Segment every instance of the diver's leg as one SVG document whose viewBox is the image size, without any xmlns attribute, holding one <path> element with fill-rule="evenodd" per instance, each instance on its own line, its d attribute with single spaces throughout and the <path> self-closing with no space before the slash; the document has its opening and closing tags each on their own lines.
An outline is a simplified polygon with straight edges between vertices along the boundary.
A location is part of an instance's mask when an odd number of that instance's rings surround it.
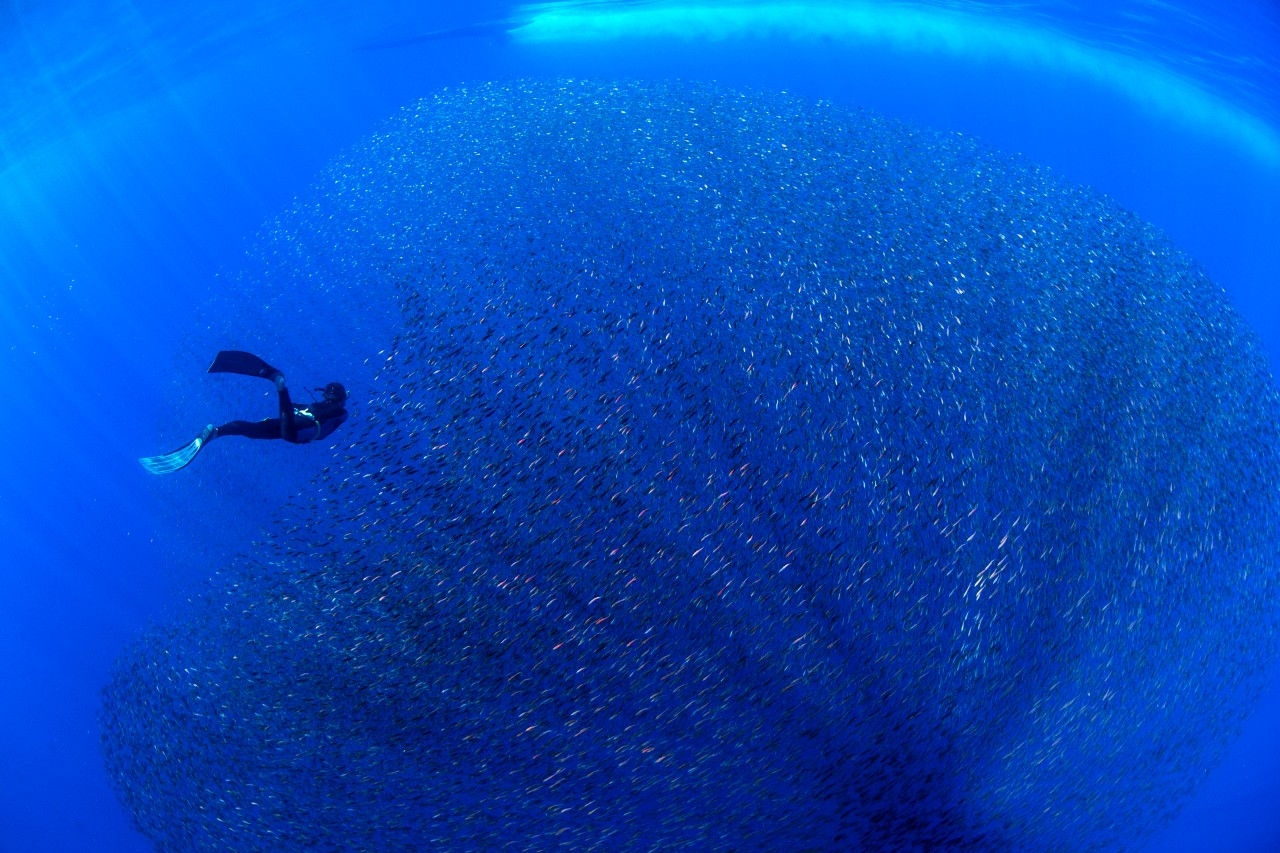
<svg viewBox="0 0 1280 853">
<path fill-rule="evenodd" d="M 279 407 L 279 436 L 288 441 L 292 442 L 296 439 L 297 433 L 294 414 L 294 409 L 287 388 L 283 374 L 278 372 L 272 377 L 277 388 Z"/>
<path fill-rule="evenodd" d="M 275 418 L 254 422 L 238 420 L 216 427 L 211 438 L 225 436 L 239 436 L 254 439 L 276 439 L 281 437 L 282 433 L 280 419 Z"/>
</svg>

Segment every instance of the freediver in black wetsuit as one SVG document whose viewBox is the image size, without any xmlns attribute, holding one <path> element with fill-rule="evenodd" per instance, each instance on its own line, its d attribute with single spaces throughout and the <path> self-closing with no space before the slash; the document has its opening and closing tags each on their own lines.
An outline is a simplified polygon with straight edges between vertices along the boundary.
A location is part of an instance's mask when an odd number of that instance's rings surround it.
<svg viewBox="0 0 1280 853">
<path fill-rule="evenodd" d="M 219 426 L 209 425 L 192 441 L 171 453 L 139 459 L 140 463 L 150 472 L 156 474 L 170 473 L 188 465 L 206 444 L 221 436 L 241 436 L 254 439 L 282 439 L 291 443 L 301 444 L 327 437 L 347 419 L 347 412 L 344 405 L 348 395 L 343 385 L 334 381 L 323 387 L 323 400 L 303 405 L 292 402 L 282 373 L 255 355 L 240 351 L 220 351 L 208 369 L 209 373 L 224 372 L 269 379 L 276 385 L 279 401 L 279 416 L 254 422 L 237 420 Z"/>
</svg>

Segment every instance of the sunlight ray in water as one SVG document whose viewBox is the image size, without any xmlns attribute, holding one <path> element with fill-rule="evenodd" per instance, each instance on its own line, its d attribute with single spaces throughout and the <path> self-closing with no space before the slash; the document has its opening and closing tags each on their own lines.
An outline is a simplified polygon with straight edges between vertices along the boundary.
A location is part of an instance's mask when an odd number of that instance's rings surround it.
<svg viewBox="0 0 1280 853">
<path fill-rule="evenodd" d="M 587 43 L 646 38 L 676 38 L 686 40 L 727 40 L 754 36 L 803 40 L 827 39 L 972 60 L 992 60 L 1086 79 L 1118 93 L 1141 106 L 1232 141 L 1272 168 L 1280 168 L 1280 132 L 1252 113 L 1203 88 L 1196 81 L 1162 65 L 1088 43 L 1061 32 L 991 15 L 979 15 L 917 4 L 849 3 L 770 3 L 750 4 L 668 2 L 640 5 L 558 3 L 526 5 L 521 24 L 511 30 L 512 39 L 525 44 Z"/>
</svg>

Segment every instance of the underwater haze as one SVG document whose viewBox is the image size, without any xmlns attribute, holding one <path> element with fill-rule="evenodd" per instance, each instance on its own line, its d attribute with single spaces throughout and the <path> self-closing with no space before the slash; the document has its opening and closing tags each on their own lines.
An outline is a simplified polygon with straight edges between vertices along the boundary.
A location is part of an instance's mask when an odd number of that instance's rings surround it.
<svg viewBox="0 0 1280 853">
<path fill-rule="evenodd" d="M 1276 670 L 1280 527 L 1280 328 L 1275 270 L 1280 269 L 1280 15 L 1272 3 L 694 2 L 532 4 L 60 2 L 10 6 L 0 17 L 0 314 L 4 327 L 6 565 L 0 850 L 830 849 L 1265 851 L 1280 847 L 1280 670 Z M 136 460 L 186 443 L 206 424 L 271 416 L 277 403 L 268 382 L 205 371 L 217 350 L 252 350 L 283 370 L 297 399 L 336 379 L 349 389 L 347 424 L 317 443 L 217 440 L 184 469 L 156 477 Z"/>
</svg>

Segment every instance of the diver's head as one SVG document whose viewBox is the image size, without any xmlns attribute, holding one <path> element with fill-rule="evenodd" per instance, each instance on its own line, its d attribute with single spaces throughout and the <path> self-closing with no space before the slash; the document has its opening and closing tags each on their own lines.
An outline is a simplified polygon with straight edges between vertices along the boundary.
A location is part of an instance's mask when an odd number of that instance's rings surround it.
<svg viewBox="0 0 1280 853">
<path fill-rule="evenodd" d="M 323 390 L 324 400 L 332 403 L 343 404 L 346 400 L 348 396 L 346 389 L 341 383 L 333 382 L 326 385 Z"/>
</svg>

